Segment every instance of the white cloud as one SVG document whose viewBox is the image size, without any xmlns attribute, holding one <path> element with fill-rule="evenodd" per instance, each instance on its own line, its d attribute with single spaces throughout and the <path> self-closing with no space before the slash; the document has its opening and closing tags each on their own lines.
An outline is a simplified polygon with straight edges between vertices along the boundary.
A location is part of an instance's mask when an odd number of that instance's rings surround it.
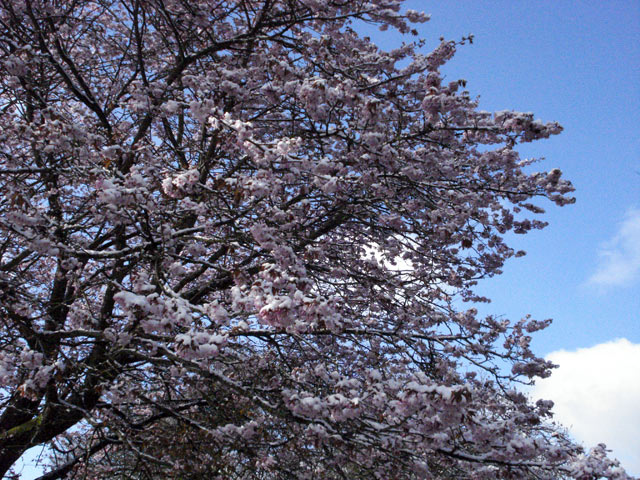
<svg viewBox="0 0 640 480">
<path fill-rule="evenodd" d="M 610 241 L 605 244 L 600 252 L 600 264 L 597 270 L 588 280 L 588 284 L 603 286 L 619 286 L 628 284 L 640 277 L 640 210 L 634 208 L 628 212 L 617 233 Z"/>
<path fill-rule="evenodd" d="M 364 246 L 365 254 L 366 254 L 364 258 L 372 258 L 389 270 L 396 272 L 409 272 L 414 270 L 413 263 L 409 260 L 404 259 L 401 255 L 397 256 L 393 259 L 393 262 L 388 259 L 384 258 L 383 251 L 379 245 L 372 243 Z"/>
<path fill-rule="evenodd" d="M 640 475 L 640 344 L 634 344 L 625 339 L 620 339 L 573 351 L 556 351 L 545 357 L 559 366 L 549 378 L 538 381 L 532 392 L 534 398 L 541 398 L 554 400 L 555 419 L 569 429 L 572 435 L 587 448 L 594 446 L 599 443 L 606 443 L 608 448 L 613 450 L 612 457 L 618 458 L 631 475 Z"/>
</svg>

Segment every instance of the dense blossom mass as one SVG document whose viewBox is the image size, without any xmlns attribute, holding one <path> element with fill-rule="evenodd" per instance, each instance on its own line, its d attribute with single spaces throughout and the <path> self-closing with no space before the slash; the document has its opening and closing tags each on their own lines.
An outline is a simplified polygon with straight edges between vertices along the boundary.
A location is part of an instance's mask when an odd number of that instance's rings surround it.
<svg viewBox="0 0 640 480">
<path fill-rule="evenodd" d="M 540 200 L 570 204 L 572 187 L 557 169 L 536 174 L 516 151 L 517 145 L 561 132 L 559 124 L 541 122 L 528 113 L 480 111 L 461 81 L 445 82 L 439 70 L 462 42 L 443 41 L 428 54 L 412 27 L 428 16 L 404 8 L 401 0 L 0 0 L 0 473 L 6 474 L 29 447 L 46 444 L 51 458 L 45 478 L 228 479 L 628 479 L 602 445 L 583 453 L 550 418 L 551 401 L 530 402 L 514 385 L 549 375 L 552 366 L 529 350 L 530 335 L 550 322 L 477 315 L 475 282 L 499 274 L 505 260 L 521 254 L 504 243 L 504 234 L 542 228 Z M 356 31 L 365 23 L 406 34 L 406 43 L 386 52 Z"/>
</svg>

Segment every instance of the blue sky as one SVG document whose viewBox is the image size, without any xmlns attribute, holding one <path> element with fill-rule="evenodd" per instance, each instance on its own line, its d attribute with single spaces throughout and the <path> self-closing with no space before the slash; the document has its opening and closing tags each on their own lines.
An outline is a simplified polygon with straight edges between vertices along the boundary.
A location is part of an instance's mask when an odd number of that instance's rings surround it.
<svg viewBox="0 0 640 480">
<path fill-rule="evenodd" d="M 441 36 L 454 41 L 473 33 L 475 43 L 463 47 L 443 70 L 449 80 L 466 79 L 472 96 L 479 95 L 481 109 L 533 111 L 542 120 L 558 121 L 566 128 L 562 135 L 519 148 L 524 157 L 546 157 L 535 169 L 560 168 L 576 187 L 577 203 L 560 209 L 550 204 L 545 217 L 551 224 L 545 230 L 511 238 L 513 248 L 527 250 L 528 256 L 507 263 L 503 275 L 483 282 L 478 290 L 494 300 L 482 311 L 516 319 L 529 312 L 536 318 L 554 318 L 551 328 L 534 336 L 534 349 L 560 365 L 557 374 L 537 387 L 533 394 L 556 400 L 557 416 L 586 447 L 604 440 L 631 473 L 640 476 L 640 449 L 637 434 L 640 430 L 640 290 L 640 36 L 640 1 L 619 1 L 442 1 L 412 0 L 405 7 L 429 12 L 432 19 L 418 29 L 432 48 Z M 390 48 L 401 39 L 390 32 L 367 32 L 381 47 Z"/>
<path fill-rule="evenodd" d="M 640 208 L 640 37 L 640 1 L 581 2 L 467 1 L 411 1 L 406 5 L 432 13 L 432 20 L 421 27 L 421 32 L 434 43 L 441 37 L 457 39 L 470 33 L 475 35 L 473 45 L 464 46 L 443 70 L 449 79 L 466 78 L 471 95 L 479 95 L 481 108 L 488 110 L 510 109 L 534 112 L 540 119 L 559 121 L 566 130 L 559 136 L 524 146 L 519 150 L 526 157 L 546 157 L 539 169 L 560 168 L 576 187 L 577 204 L 560 209 L 550 205 L 545 216 L 551 224 L 545 231 L 513 238 L 514 246 L 527 250 L 528 256 L 508 264 L 502 277 L 492 279 L 481 286 L 494 300 L 490 311 L 516 317 L 527 311 L 537 317 L 557 319 L 552 329 L 538 336 L 538 350 L 544 354 L 560 348 L 572 349 L 621 337 L 640 343 L 640 328 L 638 324 L 640 271 L 621 284 L 610 283 L 589 284 L 589 280 L 602 266 L 601 254 L 612 241 L 631 212 Z"/>
<path fill-rule="evenodd" d="M 513 236 L 512 247 L 528 251 L 528 256 L 508 262 L 503 275 L 481 283 L 480 291 L 494 300 L 484 311 L 516 319 L 529 312 L 536 318 L 554 318 L 551 328 L 536 335 L 533 345 L 539 354 L 546 355 L 561 365 L 556 380 L 540 385 L 539 394 L 557 401 L 558 419 L 569 426 L 574 435 L 588 446 L 602 439 L 610 446 L 632 474 L 640 475 L 640 457 L 636 432 L 640 432 L 640 284 L 640 20 L 640 1 L 614 1 L 442 1 L 412 0 L 406 6 L 432 14 L 431 21 L 419 26 L 420 36 L 428 40 L 428 46 L 435 47 L 440 37 L 455 40 L 472 33 L 475 43 L 463 47 L 443 70 L 450 80 L 465 78 L 471 95 L 480 95 L 481 109 L 533 111 L 542 120 L 559 121 L 566 129 L 561 135 L 520 149 L 524 157 L 546 157 L 539 169 L 560 168 L 576 187 L 577 204 L 561 208 L 550 205 L 545 218 L 551 223 L 547 229 L 524 236 Z M 383 48 L 393 48 L 401 42 L 401 37 L 390 32 L 366 31 Z"/>
</svg>

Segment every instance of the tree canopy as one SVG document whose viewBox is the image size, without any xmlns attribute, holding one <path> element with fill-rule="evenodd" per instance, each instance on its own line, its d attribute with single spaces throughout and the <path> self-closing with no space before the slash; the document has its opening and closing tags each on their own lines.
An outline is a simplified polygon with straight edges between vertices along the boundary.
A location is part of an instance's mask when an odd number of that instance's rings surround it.
<svg viewBox="0 0 640 480">
<path fill-rule="evenodd" d="M 476 281 L 498 274 L 506 259 L 523 255 L 506 244 L 503 236 L 543 228 L 543 199 L 561 206 L 572 202 L 572 187 L 558 169 L 534 174 L 516 146 L 561 132 L 559 124 L 542 122 L 529 113 L 481 111 L 462 81 L 445 82 L 439 70 L 465 40 L 443 41 L 427 54 L 411 24 L 428 20 L 425 14 L 403 9 L 402 0 L 0 0 L 0 473 L 5 474 L 31 446 L 48 445 L 53 457 L 46 478 L 479 479 L 629 478 L 601 445 L 587 454 L 551 421 L 551 401 L 530 402 L 515 386 L 550 374 L 552 365 L 530 351 L 530 335 L 551 322 L 477 315 Z M 363 22 L 406 34 L 407 42 L 385 52 L 356 30 Z"/>
</svg>

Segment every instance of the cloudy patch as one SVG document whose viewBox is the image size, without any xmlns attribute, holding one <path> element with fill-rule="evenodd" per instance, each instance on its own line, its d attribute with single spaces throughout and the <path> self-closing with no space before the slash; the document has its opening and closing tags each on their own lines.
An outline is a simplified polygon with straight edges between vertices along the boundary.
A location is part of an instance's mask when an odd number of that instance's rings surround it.
<svg viewBox="0 0 640 480">
<path fill-rule="evenodd" d="M 633 344 L 624 338 L 574 351 L 557 351 L 549 354 L 546 358 L 559 366 L 549 378 L 538 381 L 532 393 L 534 397 L 554 400 L 555 419 L 569 429 L 573 436 L 587 448 L 594 446 L 599 443 L 606 443 L 608 448 L 614 451 L 611 456 L 619 459 L 630 475 L 640 475 L 640 452 L 638 436 L 640 429 L 640 344 Z"/>
<path fill-rule="evenodd" d="M 587 284 L 601 286 L 619 286 L 628 285 L 640 277 L 640 210 L 634 209 L 628 212 L 617 233 L 610 241 L 605 244 L 599 253 L 600 262 L 596 271 L 588 280 Z"/>
</svg>

